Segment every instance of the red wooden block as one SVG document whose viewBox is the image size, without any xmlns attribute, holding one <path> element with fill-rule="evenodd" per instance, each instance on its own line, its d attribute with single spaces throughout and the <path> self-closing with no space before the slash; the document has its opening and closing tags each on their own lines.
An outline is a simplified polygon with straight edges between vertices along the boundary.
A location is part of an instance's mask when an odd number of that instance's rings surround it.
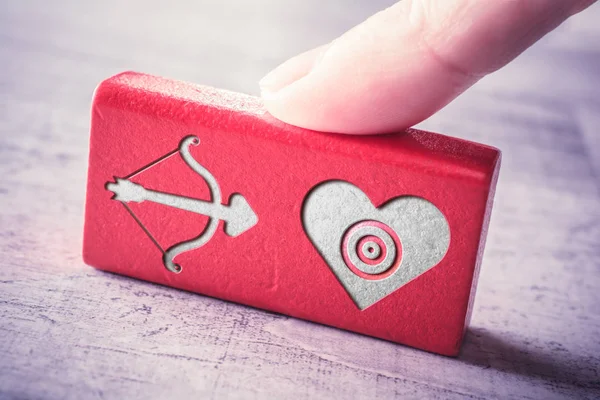
<svg viewBox="0 0 600 400">
<path fill-rule="evenodd" d="M 258 98 L 137 73 L 127 72 L 108 79 L 96 89 L 93 106 L 83 255 L 85 262 L 97 268 L 325 324 L 447 355 L 456 355 L 469 320 L 500 162 L 500 151 L 487 146 L 413 129 L 401 134 L 377 136 L 349 136 L 308 131 L 279 122 L 265 112 Z"/>
</svg>

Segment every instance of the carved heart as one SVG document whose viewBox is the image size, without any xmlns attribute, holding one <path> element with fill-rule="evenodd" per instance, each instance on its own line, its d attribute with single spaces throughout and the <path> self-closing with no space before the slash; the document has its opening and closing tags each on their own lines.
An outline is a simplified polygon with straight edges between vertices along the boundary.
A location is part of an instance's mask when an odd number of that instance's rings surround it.
<svg viewBox="0 0 600 400">
<path fill-rule="evenodd" d="M 448 223 L 439 209 L 429 201 L 415 196 L 405 196 L 397 197 L 376 208 L 360 189 L 345 181 L 334 180 L 324 182 L 312 189 L 305 198 L 302 211 L 302 222 L 306 233 L 327 264 L 358 307 L 363 310 L 372 305 L 438 264 L 445 255 L 450 243 L 450 233 Z"/>
</svg>

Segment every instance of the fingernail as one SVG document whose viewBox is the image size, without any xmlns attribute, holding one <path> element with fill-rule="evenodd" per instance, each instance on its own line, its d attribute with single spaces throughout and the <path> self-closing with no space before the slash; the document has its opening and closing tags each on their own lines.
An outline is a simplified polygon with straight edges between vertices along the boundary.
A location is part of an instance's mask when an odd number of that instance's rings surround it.
<svg viewBox="0 0 600 400">
<path fill-rule="evenodd" d="M 264 76 L 259 82 L 260 89 L 263 95 L 273 94 L 288 86 L 309 74 L 321 60 L 324 54 L 330 45 L 325 45 L 298 55 L 286 61 Z"/>
<path fill-rule="evenodd" d="M 259 86 L 261 91 L 268 92 L 275 92 L 281 89 L 283 84 L 284 87 L 286 85 L 282 82 L 288 81 L 285 78 L 285 74 L 282 74 L 281 70 L 282 64 L 271 71 L 266 75 L 259 81 Z"/>
</svg>

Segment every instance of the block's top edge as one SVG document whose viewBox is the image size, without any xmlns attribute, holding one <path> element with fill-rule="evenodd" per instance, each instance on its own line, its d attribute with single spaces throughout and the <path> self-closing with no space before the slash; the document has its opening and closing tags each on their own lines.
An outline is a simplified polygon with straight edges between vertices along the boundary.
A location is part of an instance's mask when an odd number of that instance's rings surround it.
<svg viewBox="0 0 600 400">
<path fill-rule="evenodd" d="M 116 89 L 115 85 L 120 86 L 122 91 L 124 86 L 134 91 L 153 93 L 166 98 L 202 104 L 210 107 L 226 109 L 230 111 L 236 111 L 254 114 L 264 114 L 265 112 L 261 99 L 250 95 L 215 88 L 156 76 L 132 71 L 127 71 L 118 74 L 107 79 L 100 83 L 96 90 L 97 93 L 105 89 L 112 90 Z"/>
<path fill-rule="evenodd" d="M 127 71 L 109 78 L 99 84 L 95 91 L 93 107 L 115 107 L 139 113 L 177 119 L 183 122 L 198 126 L 260 137 L 266 139 L 283 141 L 293 145 L 302 145 L 317 150 L 335 152 L 357 158 L 371 159 L 378 162 L 410 168 L 417 168 L 472 181 L 479 184 L 490 185 L 495 170 L 500 162 L 501 152 L 494 147 L 430 132 L 412 129 L 396 134 L 361 136 L 316 132 L 286 124 L 272 117 L 266 110 L 261 99 L 253 96 L 131 71 Z M 238 117 L 232 117 L 232 112 L 236 113 Z M 314 136 L 319 135 L 318 141 Z"/>
</svg>

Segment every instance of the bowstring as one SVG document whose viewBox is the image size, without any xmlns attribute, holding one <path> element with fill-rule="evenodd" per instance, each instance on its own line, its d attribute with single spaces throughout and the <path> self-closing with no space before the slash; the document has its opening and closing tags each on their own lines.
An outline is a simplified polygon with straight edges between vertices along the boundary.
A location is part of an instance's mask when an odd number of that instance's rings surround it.
<svg viewBox="0 0 600 400">
<path fill-rule="evenodd" d="M 154 166 L 168 159 L 179 152 L 179 146 L 173 150 L 155 160 L 122 178 L 128 180 L 136 176 Z M 125 202 L 120 202 L 123 206 L 130 215 L 148 237 L 161 252 L 164 257 L 165 253 L 164 248 L 160 245 L 156 238 L 154 237 L 137 216 Z"/>
</svg>

